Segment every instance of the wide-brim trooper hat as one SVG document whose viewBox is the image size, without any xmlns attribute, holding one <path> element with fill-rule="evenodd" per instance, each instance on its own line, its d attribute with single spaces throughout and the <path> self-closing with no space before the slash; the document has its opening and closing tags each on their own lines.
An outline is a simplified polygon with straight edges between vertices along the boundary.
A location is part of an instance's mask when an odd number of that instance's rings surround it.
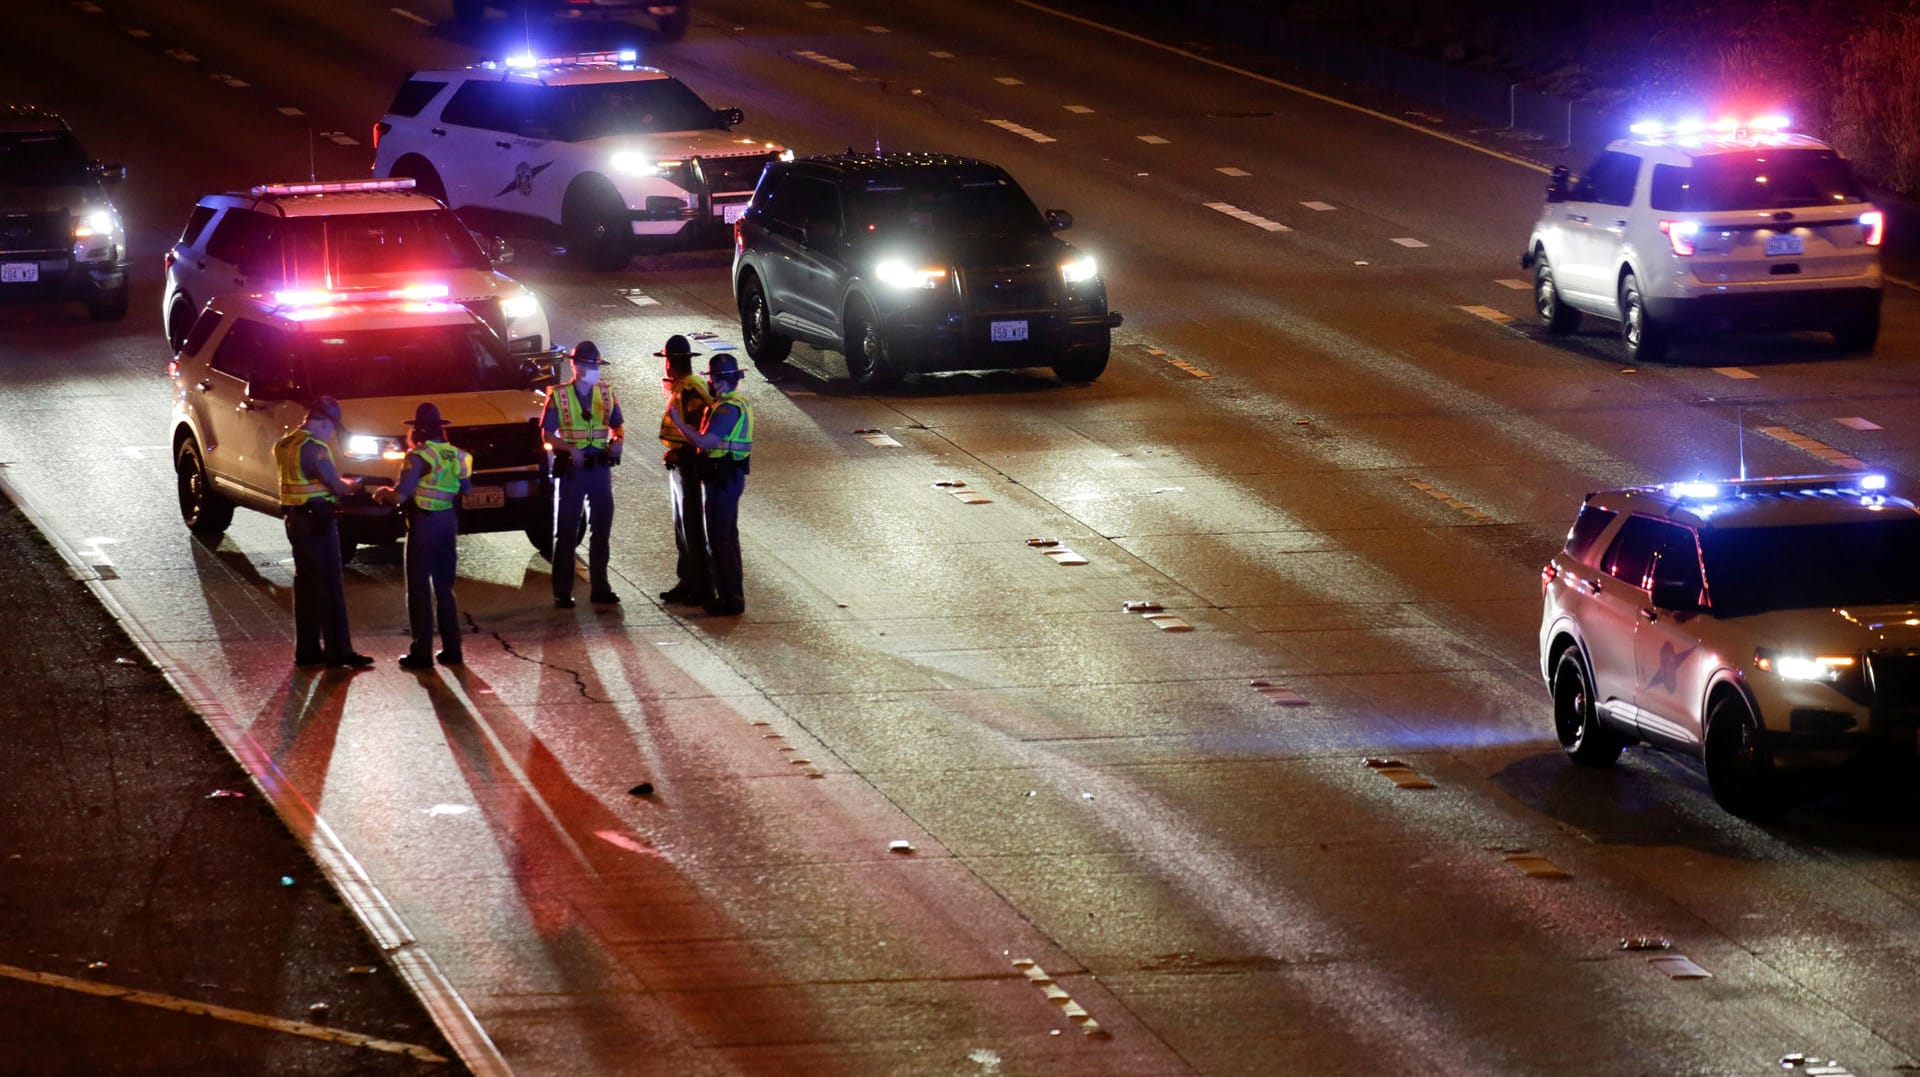
<svg viewBox="0 0 1920 1077">
<path fill-rule="evenodd" d="M 429 402 L 423 402 L 417 405 L 414 419 L 404 421 L 406 425 L 413 426 L 424 434 L 432 435 L 441 432 L 446 425 L 436 404 Z"/>
<path fill-rule="evenodd" d="M 740 379 L 745 377 L 736 357 L 727 353 L 716 354 L 711 360 L 706 373 L 708 377 L 729 377 Z"/>
<path fill-rule="evenodd" d="M 683 335 L 676 334 L 669 337 L 662 349 L 653 354 L 657 357 L 667 358 L 684 357 L 689 358 L 704 354 L 692 351 L 689 340 Z"/>
<path fill-rule="evenodd" d="M 587 340 L 582 340 L 572 350 L 569 357 L 575 365 L 608 365 L 609 361 L 603 358 L 594 342 Z"/>
<path fill-rule="evenodd" d="M 333 396 L 321 396 L 312 400 L 307 407 L 306 418 L 311 419 L 321 419 L 338 424 L 342 422 L 342 413 L 340 403 Z"/>
</svg>

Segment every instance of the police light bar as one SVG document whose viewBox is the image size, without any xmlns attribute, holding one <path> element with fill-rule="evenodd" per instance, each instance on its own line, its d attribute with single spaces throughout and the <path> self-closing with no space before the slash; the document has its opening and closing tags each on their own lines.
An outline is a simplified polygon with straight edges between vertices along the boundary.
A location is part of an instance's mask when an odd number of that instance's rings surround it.
<svg viewBox="0 0 1920 1077">
<path fill-rule="evenodd" d="M 424 301 L 446 298 L 450 292 L 446 284 L 418 284 L 396 288 L 375 288 L 336 290 L 318 289 L 295 289 L 274 291 L 273 298 L 276 306 L 289 309 L 384 301 Z"/>
<path fill-rule="evenodd" d="M 543 57 L 538 57 L 530 52 L 512 54 L 499 60 L 488 59 L 479 64 L 482 68 L 491 70 L 503 67 L 513 71 L 566 66 L 613 65 L 630 69 L 639 63 L 639 53 L 637 49 L 627 48 L 623 49 Z"/>
<path fill-rule="evenodd" d="M 1643 120 L 1632 124 L 1629 129 L 1632 134 L 1644 137 L 1696 137 L 1707 135 L 1746 137 L 1755 133 L 1778 135 L 1788 130 L 1791 125 L 1789 117 L 1781 114 L 1767 114 L 1748 118 L 1722 117 L 1710 123 L 1698 118 L 1686 118 L 1671 123 L 1655 120 Z"/>
<path fill-rule="evenodd" d="M 1689 500 L 1711 500 L 1747 493 L 1820 490 L 1861 493 L 1882 493 L 1888 488 L 1889 478 L 1883 472 L 1795 476 L 1775 476 L 1715 481 L 1679 481 L 1652 488 Z"/>
<path fill-rule="evenodd" d="M 274 195 L 294 195 L 355 192 L 360 191 L 385 191 L 410 190 L 415 187 L 415 180 L 411 177 L 367 180 L 271 184 L 257 185 L 249 190 L 254 197 Z"/>
</svg>

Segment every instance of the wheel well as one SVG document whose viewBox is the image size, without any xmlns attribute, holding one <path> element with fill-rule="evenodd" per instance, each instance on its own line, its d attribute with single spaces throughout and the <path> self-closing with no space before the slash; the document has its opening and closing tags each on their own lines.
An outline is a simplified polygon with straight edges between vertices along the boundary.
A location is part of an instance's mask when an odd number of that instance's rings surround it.
<svg viewBox="0 0 1920 1077">
<path fill-rule="evenodd" d="M 1746 694 L 1730 681 L 1722 681 L 1709 688 L 1703 719 L 1711 714 L 1723 702 L 1729 699 L 1736 701 L 1751 718 L 1754 714 L 1754 709 Z M 1707 733 L 1703 720 L 1702 736 L 1703 744 Z"/>
<path fill-rule="evenodd" d="M 1547 664 L 1547 671 L 1549 678 L 1568 650 L 1578 650 L 1579 646 L 1577 641 L 1570 635 L 1563 632 L 1555 637 L 1549 648 L 1549 660 Z M 1586 664 L 1582 655 L 1582 665 Z"/>
<path fill-rule="evenodd" d="M 737 301 L 741 293 L 749 281 L 758 282 L 758 274 L 750 265 L 742 269 L 734 285 L 734 292 Z"/>
<path fill-rule="evenodd" d="M 187 441 L 197 441 L 189 427 L 181 423 L 175 430 L 171 442 L 173 459 L 177 460 L 182 447 Z"/>
<path fill-rule="evenodd" d="M 575 203 L 576 199 L 583 199 L 598 194 L 609 194 L 625 208 L 626 201 L 612 181 L 603 174 L 596 172 L 582 172 L 574 177 L 569 183 L 562 202 L 564 216 L 566 207 Z"/>
</svg>

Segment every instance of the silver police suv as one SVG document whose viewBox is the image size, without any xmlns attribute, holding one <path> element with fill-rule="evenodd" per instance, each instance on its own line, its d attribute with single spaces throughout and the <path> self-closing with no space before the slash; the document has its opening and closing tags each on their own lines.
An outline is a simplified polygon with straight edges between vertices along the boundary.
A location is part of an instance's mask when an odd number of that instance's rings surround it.
<svg viewBox="0 0 1920 1077">
<path fill-rule="evenodd" d="M 1863 752 L 1914 753 L 1920 722 L 1920 507 L 1888 490 L 1884 475 L 1856 474 L 1681 483 L 1610 490 L 1588 495 L 1561 551 L 1542 570 L 1541 668 L 1551 695 L 1554 727 L 1563 750 L 1578 764 L 1611 765 L 1626 744 L 1643 741 L 1702 759 L 1713 795 L 1727 809 L 1743 816 L 1765 813 L 1776 801 L 1776 770 L 1836 763 Z"/>
<path fill-rule="evenodd" d="M 1706 123 L 1635 124 L 1633 137 L 1615 141 L 1578 177 L 1556 168 L 1520 265 L 1532 269 L 1537 320 L 1552 334 L 1571 333 L 1585 313 L 1619 322 L 1627 358 L 1638 363 L 1660 360 L 1677 333 L 1688 330 L 1828 330 L 1847 351 L 1871 351 L 1878 338 L 1882 285 L 1879 255 L 1885 228 L 1884 214 L 1868 201 L 1845 158 L 1818 139 L 1787 131 L 1782 116 Z"/>
</svg>

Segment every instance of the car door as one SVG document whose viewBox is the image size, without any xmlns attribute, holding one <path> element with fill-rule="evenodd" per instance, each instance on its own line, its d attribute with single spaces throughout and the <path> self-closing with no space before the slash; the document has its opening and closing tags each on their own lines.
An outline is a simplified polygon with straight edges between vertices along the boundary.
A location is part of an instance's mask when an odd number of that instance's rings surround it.
<svg viewBox="0 0 1920 1077">
<path fill-rule="evenodd" d="M 1594 692 L 1597 705 L 1625 724 L 1632 725 L 1638 675 L 1635 637 L 1642 610 L 1651 606 L 1644 584 L 1661 536 L 1662 520 L 1632 514 L 1622 525 L 1602 558 L 1599 577 L 1577 579 L 1575 585 L 1586 601 L 1581 626 L 1595 682 Z"/>
<path fill-rule="evenodd" d="M 774 309 L 781 312 L 783 322 L 804 335 L 830 341 L 840 339 L 840 303 L 848 276 L 844 214 L 838 186 L 823 177 L 794 174 L 772 209 L 768 229 L 781 240 L 775 279 L 769 287 L 779 289 Z"/>
<path fill-rule="evenodd" d="M 1636 718 L 1643 737 L 1677 746 L 1699 744 L 1706 678 L 1712 674 L 1717 658 L 1701 645 L 1698 633 L 1699 620 L 1710 615 L 1699 608 L 1705 592 L 1697 536 L 1691 528 L 1663 521 L 1654 528 L 1654 550 L 1648 573 L 1649 594 L 1637 613 L 1635 644 L 1637 683 L 1635 698 Z M 1669 589 L 1688 597 L 1682 608 L 1659 608 L 1651 596 L 1656 589 L 1664 597 Z"/>
<path fill-rule="evenodd" d="M 257 498 L 278 500 L 278 475 L 272 447 L 287 428 L 277 411 L 294 396 L 289 342 L 284 332 L 269 324 L 237 319 L 215 350 L 210 364 L 207 415 L 217 434 L 217 449 L 209 453 L 209 464 L 217 474 L 232 481 Z"/>
<path fill-rule="evenodd" d="M 280 225 L 281 218 L 242 207 L 230 207 L 213 224 L 205 246 L 204 259 L 197 259 L 195 267 L 199 272 L 199 290 L 191 292 L 199 303 L 223 295 L 262 292 L 283 286 Z"/>
<path fill-rule="evenodd" d="M 1560 262 L 1555 266 L 1555 279 L 1561 291 L 1581 307 L 1607 314 L 1616 308 L 1615 279 L 1641 159 L 1635 154 L 1612 150 L 1602 153 L 1569 190 L 1567 200 L 1559 205 Z"/>
<path fill-rule="evenodd" d="M 438 121 L 429 127 L 429 157 L 441 176 L 449 205 L 456 209 L 467 207 L 499 208 L 517 193 L 519 178 L 511 160 L 512 132 L 518 129 L 510 105 L 511 96 L 507 84 L 491 79 L 468 79 L 451 95 Z"/>
</svg>

